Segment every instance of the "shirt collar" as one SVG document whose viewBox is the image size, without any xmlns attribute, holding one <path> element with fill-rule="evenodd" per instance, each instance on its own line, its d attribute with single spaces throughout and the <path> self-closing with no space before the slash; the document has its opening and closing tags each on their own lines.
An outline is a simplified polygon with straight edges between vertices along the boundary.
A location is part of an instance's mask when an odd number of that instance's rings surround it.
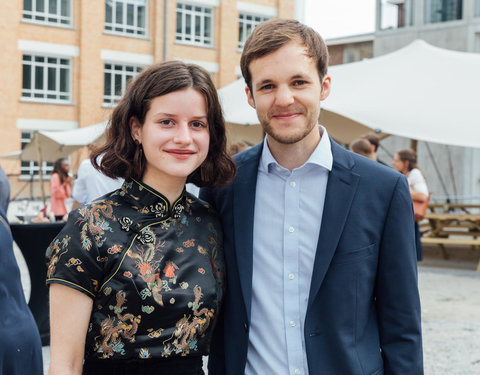
<svg viewBox="0 0 480 375">
<path fill-rule="evenodd" d="M 186 192 L 185 187 L 179 198 L 175 201 L 171 207 L 169 201 L 164 195 L 142 182 L 140 182 L 134 179 L 130 179 L 125 181 L 121 188 L 120 195 L 127 195 L 135 201 L 138 208 L 139 213 L 146 214 L 161 220 L 169 218 L 167 217 L 179 218 L 182 214 L 186 206 Z"/>
<path fill-rule="evenodd" d="M 307 161 L 304 165 L 309 164 L 313 164 L 324 168 L 331 172 L 333 161 L 333 157 L 331 149 L 331 143 L 326 129 L 323 125 L 318 125 L 321 137 L 320 141 L 312 153 Z M 265 136 L 264 141 L 264 146 L 262 152 L 261 159 L 259 165 L 259 169 L 267 174 L 269 171 L 269 166 L 279 166 L 278 162 L 274 158 L 268 146 L 267 139 Z"/>
</svg>

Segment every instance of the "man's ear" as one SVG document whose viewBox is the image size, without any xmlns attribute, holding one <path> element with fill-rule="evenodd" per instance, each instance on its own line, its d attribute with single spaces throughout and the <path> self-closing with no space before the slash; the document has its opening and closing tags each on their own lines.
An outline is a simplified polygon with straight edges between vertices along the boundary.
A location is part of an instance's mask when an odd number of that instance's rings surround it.
<svg viewBox="0 0 480 375">
<path fill-rule="evenodd" d="M 249 88 L 247 87 L 245 87 L 245 90 L 247 97 L 249 105 L 256 110 L 255 101 L 251 92 Z"/>
<path fill-rule="evenodd" d="M 325 76 L 322 82 L 322 90 L 320 100 L 324 100 L 328 97 L 330 93 L 331 83 L 331 77 L 329 76 Z"/>
<path fill-rule="evenodd" d="M 138 142 L 141 143 L 141 130 L 140 132 L 141 127 L 138 123 L 137 119 L 136 118 L 132 116 L 129 121 L 130 133 L 133 140 Z"/>
</svg>

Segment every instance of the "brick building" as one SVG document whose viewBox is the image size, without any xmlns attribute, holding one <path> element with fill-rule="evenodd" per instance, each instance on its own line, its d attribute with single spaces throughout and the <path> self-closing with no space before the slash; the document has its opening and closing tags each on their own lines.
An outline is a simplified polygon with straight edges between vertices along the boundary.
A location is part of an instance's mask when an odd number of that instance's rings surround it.
<svg viewBox="0 0 480 375">
<path fill-rule="evenodd" d="M 148 64 L 169 59 L 178 59 L 199 64 L 210 72 L 217 87 L 222 87 L 240 77 L 239 61 L 243 44 L 251 31 L 259 22 L 272 17 L 293 18 L 297 9 L 303 9 L 303 0 L 257 0 L 247 1 L 225 0 L 66 0 L 11 0 L 3 2 L 0 18 L 0 43 L 3 48 L 3 57 L 0 61 L 0 113 L 0 154 L 16 151 L 29 142 L 36 130 L 64 130 L 87 126 L 106 120 L 125 88 L 126 82 Z M 10 176 L 13 196 L 26 181 L 39 174 L 36 163 L 1 159 L 2 166 Z M 74 172 L 86 154 L 85 150 L 70 157 Z M 47 176 L 52 166 L 44 164 L 44 170 Z M 35 185 L 34 196 L 38 196 L 39 187 Z M 26 190 L 20 197 L 30 195 Z"/>
</svg>

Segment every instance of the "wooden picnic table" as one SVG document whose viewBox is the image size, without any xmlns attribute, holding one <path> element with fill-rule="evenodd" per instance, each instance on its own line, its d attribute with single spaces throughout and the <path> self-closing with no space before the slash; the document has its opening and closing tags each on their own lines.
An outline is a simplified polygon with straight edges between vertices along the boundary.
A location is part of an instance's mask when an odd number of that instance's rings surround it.
<svg viewBox="0 0 480 375">
<path fill-rule="evenodd" d="M 431 213 L 449 213 L 455 211 L 459 211 L 470 214 L 474 210 L 480 210 L 480 204 L 464 203 L 429 203 L 428 207 Z"/>
<path fill-rule="evenodd" d="M 442 251 L 444 258 L 449 258 L 444 245 L 466 245 L 480 249 L 480 215 L 475 214 L 457 213 L 427 213 L 425 217 L 429 223 L 429 229 L 423 232 L 421 240 L 422 244 L 435 244 L 439 245 Z M 480 272 L 480 259 L 476 270 Z"/>
</svg>

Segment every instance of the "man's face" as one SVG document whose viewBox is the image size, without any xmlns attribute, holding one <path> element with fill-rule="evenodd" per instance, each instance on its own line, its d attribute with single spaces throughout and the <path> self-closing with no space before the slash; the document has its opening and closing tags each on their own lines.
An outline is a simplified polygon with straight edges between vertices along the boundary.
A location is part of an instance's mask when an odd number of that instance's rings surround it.
<svg viewBox="0 0 480 375">
<path fill-rule="evenodd" d="M 249 104 L 256 109 L 259 120 L 265 132 L 279 144 L 293 144 L 311 138 L 319 137 L 318 133 L 313 132 L 317 124 L 320 111 L 320 101 L 325 99 L 328 95 L 330 90 L 330 77 L 325 77 L 321 83 L 315 62 L 307 56 L 305 47 L 300 42 L 292 41 L 278 50 L 251 62 L 249 68 L 252 78 L 252 90 L 246 89 Z"/>
</svg>

